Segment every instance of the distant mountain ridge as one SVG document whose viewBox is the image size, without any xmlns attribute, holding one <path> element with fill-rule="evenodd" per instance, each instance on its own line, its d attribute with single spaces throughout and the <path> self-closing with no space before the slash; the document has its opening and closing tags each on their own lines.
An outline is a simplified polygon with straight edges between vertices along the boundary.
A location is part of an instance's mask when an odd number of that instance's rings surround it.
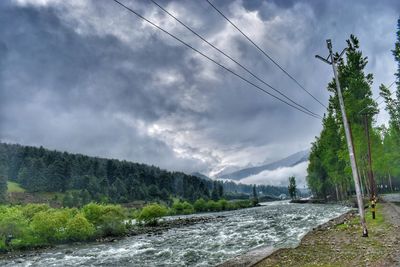
<svg viewBox="0 0 400 267">
<path fill-rule="evenodd" d="M 308 161 L 309 155 L 309 150 L 304 150 L 291 155 L 287 157 L 277 161 L 259 166 L 246 168 L 230 173 L 219 176 L 218 178 L 236 180 L 240 180 L 247 177 L 261 173 L 263 171 L 269 170 L 273 170 L 284 167 L 291 167 L 306 161 Z"/>
</svg>

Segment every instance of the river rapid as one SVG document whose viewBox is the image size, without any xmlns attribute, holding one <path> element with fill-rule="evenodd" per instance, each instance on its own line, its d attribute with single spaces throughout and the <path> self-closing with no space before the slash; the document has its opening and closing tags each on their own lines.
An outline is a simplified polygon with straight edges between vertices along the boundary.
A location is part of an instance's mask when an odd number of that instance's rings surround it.
<svg viewBox="0 0 400 267">
<path fill-rule="evenodd" d="M 240 210 L 188 216 L 224 216 L 223 220 L 218 220 L 170 229 L 160 234 L 150 236 L 146 235 L 127 237 L 112 243 L 92 243 L 83 245 L 65 246 L 45 251 L 35 255 L 7 260 L 0 261 L 0 265 L 5 266 L 214 266 L 250 250 L 264 246 L 279 247 L 290 247 L 298 244 L 302 237 L 313 228 L 348 211 L 347 207 L 336 205 L 298 204 L 291 204 L 285 201 L 267 203 L 259 207 Z"/>
</svg>

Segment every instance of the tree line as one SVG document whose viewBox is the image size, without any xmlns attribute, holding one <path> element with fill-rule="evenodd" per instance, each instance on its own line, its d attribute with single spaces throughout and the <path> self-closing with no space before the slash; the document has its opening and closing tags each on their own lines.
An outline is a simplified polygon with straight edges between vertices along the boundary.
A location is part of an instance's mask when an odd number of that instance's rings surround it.
<svg viewBox="0 0 400 267">
<path fill-rule="evenodd" d="M 174 198 L 185 200 L 193 203 L 199 199 L 216 201 L 222 198 L 231 199 L 248 199 L 252 197 L 254 185 L 239 184 L 229 181 L 218 181 L 185 174 L 181 172 L 170 172 L 154 166 L 112 159 L 107 159 L 63 152 L 49 150 L 42 147 L 35 147 L 0 143 L 0 202 L 6 202 L 7 180 L 15 181 L 29 192 L 63 192 L 62 206 L 67 207 L 80 207 L 92 201 L 104 203 L 125 203 L 137 200 L 163 202 L 171 206 Z M 262 196 L 278 196 L 282 194 L 287 194 L 287 188 L 264 185 L 257 185 L 254 190 Z"/>
<path fill-rule="evenodd" d="M 108 159 L 48 150 L 42 147 L 38 148 L 34 147 L 0 143 L 0 174 L 2 181 L 9 179 L 18 183 L 29 192 L 66 192 L 65 197 L 66 206 L 73 206 L 74 201 L 84 204 L 94 201 L 106 203 L 122 203 L 137 200 L 160 201 L 169 201 L 171 196 L 194 202 L 198 198 L 210 199 L 208 198 L 219 199 L 223 194 L 223 188 L 220 182 L 207 181 L 194 176 L 178 172 L 169 172 L 153 166 L 112 159 Z"/>
<path fill-rule="evenodd" d="M 372 96 L 373 75 L 365 72 L 365 68 L 368 63 L 368 58 L 364 56 L 360 48 L 359 40 L 352 34 L 347 41 L 346 59 L 339 59 L 338 65 L 339 81 L 343 91 L 343 95 L 354 144 L 357 167 L 361 182 L 363 192 L 368 196 L 370 188 L 368 177 L 368 147 L 366 130 L 369 131 L 372 155 L 372 168 L 378 192 L 386 192 L 400 189 L 400 69 L 400 18 L 398 22 L 397 40 L 395 44 L 395 48 L 392 52 L 398 65 L 396 76 L 396 93 L 392 94 L 386 85 L 380 85 L 380 95 L 384 100 L 390 117 L 388 125 L 377 125 L 378 104 Z M 312 145 L 307 172 L 307 183 L 315 196 L 321 198 L 343 199 L 354 192 L 354 188 L 348 152 L 334 78 L 328 85 L 327 90 L 333 93 L 329 100 L 329 105 L 323 119 L 323 129 Z M 337 54 L 333 56 L 338 58 Z M 368 116 L 364 117 L 366 112 Z"/>
</svg>

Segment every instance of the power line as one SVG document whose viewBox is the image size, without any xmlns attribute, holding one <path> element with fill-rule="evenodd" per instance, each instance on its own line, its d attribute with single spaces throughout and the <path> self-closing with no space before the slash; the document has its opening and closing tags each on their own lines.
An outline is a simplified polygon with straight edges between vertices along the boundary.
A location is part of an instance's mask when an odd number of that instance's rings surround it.
<svg viewBox="0 0 400 267">
<path fill-rule="evenodd" d="M 367 106 L 365 107 L 358 112 L 358 114 L 362 114 L 360 113 L 367 109 L 371 107 L 369 106 Z M 396 81 L 395 79 L 389 86 L 389 87 L 386 88 L 389 89 L 390 89 Z M 385 100 L 383 100 L 377 104 L 377 108 L 382 104 Z M 382 96 L 380 95 L 373 100 L 376 101 Z M 390 96 L 395 92 L 391 92 L 389 96 Z"/>
<path fill-rule="evenodd" d="M 303 90 L 309 95 L 316 101 L 325 108 L 327 108 L 327 106 L 325 105 L 313 95 L 303 86 L 290 74 L 276 61 L 261 48 L 237 26 L 227 17 L 214 5 L 208 0 L 206 0 L 209 4 L 210 5 L 224 18 L 235 28 L 250 42 L 265 56 L 272 62 L 282 71 L 293 81 Z"/>
<path fill-rule="evenodd" d="M 396 80 L 394 80 L 389 86 L 387 89 L 389 89 L 395 84 Z M 378 106 L 379 106 L 386 100 L 382 100 L 379 104 L 378 102 Z M 389 96 L 392 96 L 393 95 L 395 91 L 391 92 Z M 380 97 L 382 96 L 380 94 L 379 97 L 376 98 L 375 101 Z"/>
<path fill-rule="evenodd" d="M 154 27 L 160 30 L 171 37 L 178 41 L 187 47 L 193 50 L 210 61 L 229 72 L 242 80 L 255 87 L 261 91 L 288 105 L 294 108 L 303 113 L 318 119 L 322 118 L 311 113 L 305 111 L 295 106 L 276 96 L 257 85 L 245 78 L 238 74 L 232 70 L 206 55 L 195 48 L 174 35 L 170 33 L 156 24 L 141 15 L 132 9 L 123 4 L 119 1 L 117 0 L 113 0 L 113 1 L 121 6 L 138 17 L 150 24 Z"/>
<path fill-rule="evenodd" d="M 273 90 L 294 104 L 315 115 L 320 116 L 320 115 L 313 112 L 307 108 L 300 104 L 294 101 L 289 97 L 272 86 L 256 75 L 247 68 L 217 47 L 211 43 L 198 33 L 190 27 L 188 26 L 155 1 L 153 0 L 149 0 L 152 2 L 171 17 L 173 18 L 179 23 L 192 33 L 195 35 L 214 49 L 221 53 L 222 54 L 233 62 L 239 66 L 248 73 L 259 81 Z"/>
<path fill-rule="evenodd" d="M 386 88 L 389 89 L 396 83 L 396 79 Z M 376 97 L 374 101 L 376 101 L 382 96 L 380 95 L 377 97 Z"/>
</svg>

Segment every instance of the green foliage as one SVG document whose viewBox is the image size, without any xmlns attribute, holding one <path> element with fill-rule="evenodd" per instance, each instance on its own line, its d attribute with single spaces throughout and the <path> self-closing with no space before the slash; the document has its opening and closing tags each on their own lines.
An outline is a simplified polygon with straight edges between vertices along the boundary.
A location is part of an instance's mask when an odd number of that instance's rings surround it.
<svg viewBox="0 0 400 267">
<path fill-rule="evenodd" d="M 196 200 L 193 205 L 194 208 L 196 212 L 203 212 L 207 211 L 207 203 L 203 198 L 199 198 L 201 199 Z"/>
<path fill-rule="evenodd" d="M 41 147 L 40 148 L 0 143 L 0 202 L 2 197 L 1 190 L 2 180 L 6 179 L 19 184 L 28 192 L 54 192 L 65 193 L 60 200 L 64 207 L 80 207 L 92 201 L 103 203 L 124 203 L 138 200 L 163 201 L 167 202 L 171 196 L 192 202 L 198 198 L 209 198 L 211 189 L 213 185 L 211 181 L 207 181 L 197 177 L 177 172 L 172 173 L 152 166 L 123 161 L 111 160 L 47 150 Z M 218 197 L 223 194 L 222 184 L 218 183 L 216 190 Z"/>
<path fill-rule="evenodd" d="M 71 212 L 67 209 L 55 210 L 51 209 L 46 211 L 41 211 L 35 214 L 32 219 L 30 226 L 33 232 L 41 242 L 46 243 L 53 243 L 62 240 L 66 239 L 65 227 L 71 216 Z"/>
<path fill-rule="evenodd" d="M 31 203 L 20 207 L 20 209 L 23 214 L 23 216 L 29 220 L 32 220 L 33 216 L 38 213 L 47 211 L 51 208 L 46 204 L 35 204 Z"/>
<path fill-rule="evenodd" d="M 185 201 L 183 202 L 179 200 L 173 202 L 172 208 L 173 214 L 190 214 L 194 213 L 194 208 L 189 202 Z"/>
<path fill-rule="evenodd" d="M 11 193 L 18 192 L 16 193 L 25 192 L 25 189 L 21 187 L 18 183 L 10 181 L 7 181 L 7 192 Z"/>
<path fill-rule="evenodd" d="M 84 215 L 89 221 L 90 222 L 95 225 L 100 225 L 102 220 L 102 216 L 104 213 L 104 207 L 101 205 L 94 203 L 89 203 L 82 208 L 82 213 L 83 211 Z"/>
<path fill-rule="evenodd" d="M 289 177 L 289 181 L 288 190 L 289 194 L 292 199 L 296 199 L 296 193 L 297 189 L 296 184 L 296 180 L 294 176 L 290 176 L 292 177 Z"/>
<path fill-rule="evenodd" d="M 9 242 L 13 239 L 19 239 L 23 238 L 27 231 L 28 227 L 28 220 L 24 216 L 21 210 L 16 207 L 8 207 L 2 206 L 0 212 L 0 237 L 1 241 L 0 246 L 2 249 L 7 248 Z"/>
<path fill-rule="evenodd" d="M 82 213 L 78 213 L 68 221 L 65 228 L 65 237 L 69 240 L 75 241 L 86 240 L 92 237 L 95 232 L 95 229 L 93 225 L 86 219 Z"/>
<path fill-rule="evenodd" d="M 159 204 L 153 203 L 155 204 L 150 204 L 144 207 L 139 214 L 137 218 L 138 221 L 150 225 L 157 225 L 158 221 L 159 218 L 164 216 L 168 214 L 168 209 L 164 206 Z"/>
<path fill-rule="evenodd" d="M 101 236 L 118 235 L 125 233 L 126 229 L 126 212 L 121 206 L 115 205 L 103 205 L 91 203 L 80 210 L 73 208 L 50 209 L 49 206 L 42 204 L 30 204 L 23 206 L 0 206 L 0 249 L 19 249 L 28 248 L 52 244 L 86 240 Z"/>
<path fill-rule="evenodd" d="M 5 203 L 7 199 L 7 180 L 5 176 L 0 174 L 0 203 Z"/>
<path fill-rule="evenodd" d="M 253 206 L 254 206 L 258 205 L 259 201 L 257 191 L 256 185 L 253 185 L 253 197 L 252 202 L 253 200 Z"/>
<path fill-rule="evenodd" d="M 372 74 L 365 74 L 364 70 L 368 62 L 367 58 L 362 55 L 358 39 L 352 34 L 347 42 L 346 59 L 340 59 L 338 65 L 339 79 L 343 94 L 346 110 L 346 115 L 351 127 L 356 160 L 363 191 L 368 195 L 370 186 L 367 176 L 369 163 L 367 155 L 368 151 L 368 145 L 366 135 L 366 130 L 370 132 L 373 171 L 380 190 L 388 187 L 394 190 L 400 187 L 400 174 L 397 170 L 400 163 L 400 153 L 398 147 L 400 147 L 400 135 L 395 126 L 399 117 L 396 112 L 399 95 L 398 93 L 397 99 L 392 97 L 388 88 L 381 86 L 381 95 L 385 100 L 391 119 L 388 130 L 384 127 L 373 127 L 374 117 L 370 115 L 365 122 L 365 117 L 360 116 L 360 110 L 364 113 L 375 114 L 377 110 L 377 105 L 372 96 L 371 86 L 373 79 Z M 342 199 L 354 192 L 354 188 L 347 145 L 344 133 L 341 110 L 339 106 L 334 79 L 328 86 L 328 90 L 333 93 L 329 100 L 327 114 L 323 120 L 323 129 L 312 145 L 307 172 L 307 182 L 315 197 Z"/>
<path fill-rule="evenodd" d="M 120 235 L 126 231 L 126 227 L 124 221 L 127 219 L 127 215 L 125 211 L 121 206 L 117 205 L 102 205 L 94 203 L 89 203 L 82 208 L 82 211 L 86 219 L 95 226 L 97 234 L 101 236 L 116 235 Z"/>
</svg>

